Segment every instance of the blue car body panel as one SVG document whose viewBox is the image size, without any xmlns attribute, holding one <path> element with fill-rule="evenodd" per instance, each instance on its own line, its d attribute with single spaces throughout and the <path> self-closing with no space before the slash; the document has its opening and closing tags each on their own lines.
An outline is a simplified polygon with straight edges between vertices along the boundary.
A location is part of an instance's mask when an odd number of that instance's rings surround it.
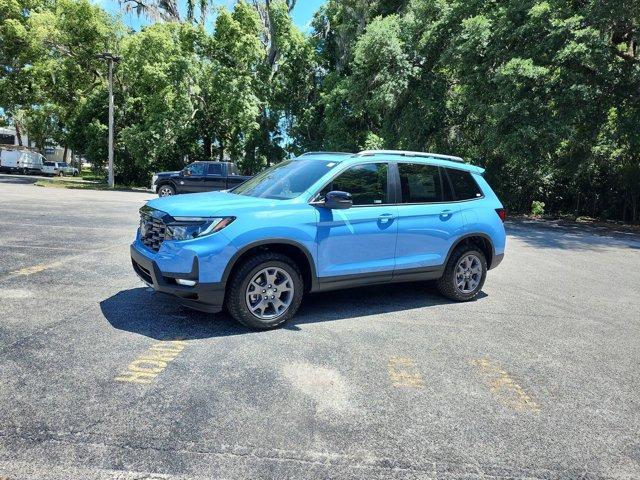
<svg viewBox="0 0 640 480">
<path fill-rule="evenodd" d="M 385 206 L 355 207 L 344 210 L 334 210 L 319 208 L 319 221 L 317 227 L 318 264 L 317 269 L 319 278 L 345 275 L 360 274 L 384 271 L 388 272 L 390 280 L 395 264 L 395 253 L 398 229 L 397 214 L 398 207 L 394 205 Z"/>
<path fill-rule="evenodd" d="M 221 284 L 222 289 L 232 266 L 242 253 L 255 246 L 268 243 L 282 243 L 292 245 L 302 250 L 309 260 L 314 278 L 311 289 L 340 277 L 376 274 L 376 282 L 392 281 L 403 273 L 422 269 L 442 271 L 449 255 L 457 242 L 469 235 L 481 235 L 491 242 L 494 258 L 504 255 L 506 237 L 503 224 L 496 212 L 502 205 L 483 177 L 481 168 L 444 159 L 416 158 L 409 161 L 470 171 L 484 195 L 476 199 L 436 203 L 373 205 L 333 210 L 314 205 L 311 201 L 317 192 L 332 179 L 351 166 L 375 161 L 393 163 L 397 158 L 392 155 L 366 158 L 356 156 L 318 153 L 307 155 L 306 159 L 335 165 L 302 194 L 292 199 L 280 200 L 239 195 L 231 192 L 208 192 L 160 198 L 148 202 L 148 206 L 176 218 L 232 216 L 236 219 L 221 231 L 207 236 L 181 241 L 165 240 L 156 253 L 142 243 L 139 231 L 132 245 L 132 255 L 145 265 L 144 270 L 157 269 L 157 274 L 166 278 L 195 275 L 199 284 Z"/>
</svg>

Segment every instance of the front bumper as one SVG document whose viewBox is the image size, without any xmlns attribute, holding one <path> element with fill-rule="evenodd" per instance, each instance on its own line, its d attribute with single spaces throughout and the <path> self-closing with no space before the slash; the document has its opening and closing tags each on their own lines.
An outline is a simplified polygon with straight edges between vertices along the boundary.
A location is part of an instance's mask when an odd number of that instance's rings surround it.
<svg viewBox="0 0 640 480">
<path fill-rule="evenodd" d="M 190 273 L 173 273 L 160 271 L 156 262 L 141 254 L 134 245 L 130 246 L 130 251 L 133 268 L 137 275 L 146 283 L 157 291 L 163 293 L 178 297 L 183 305 L 198 310 L 213 313 L 221 311 L 223 306 L 225 289 L 223 283 L 199 283 L 199 269 L 197 256 L 193 261 L 193 266 Z M 194 286 L 179 285 L 175 282 L 176 277 L 197 282 Z"/>
</svg>

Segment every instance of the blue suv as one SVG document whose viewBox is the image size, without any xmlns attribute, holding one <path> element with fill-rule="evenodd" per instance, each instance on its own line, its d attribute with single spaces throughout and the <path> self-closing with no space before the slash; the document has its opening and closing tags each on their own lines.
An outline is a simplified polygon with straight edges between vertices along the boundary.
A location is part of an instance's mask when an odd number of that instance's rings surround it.
<svg viewBox="0 0 640 480">
<path fill-rule="evenodd" d="M 216 313 L 224 308 L 238 321 L 253 328 L 271 328 L 281 325 L 295 314 L 305 293 L 384 283 L 435 280 L 442 295 L 457 301 L 468 301 L 476 297 L 484 283 L 487 272 L 502 261 L 505 247 L 504 208 L 482 175 L 484 169 L 464 163 L 459 157 L 427 153 L 396 151 L 364 151 L 356 154 L 312 152 L 276 165 L 229 191 L 192 194 L 151 200 L 141 210 L 140 228 L 131 249 L 133 268 L 141 279 L 156 290 L 179 297 L 188 307 Z"/>
</svg>

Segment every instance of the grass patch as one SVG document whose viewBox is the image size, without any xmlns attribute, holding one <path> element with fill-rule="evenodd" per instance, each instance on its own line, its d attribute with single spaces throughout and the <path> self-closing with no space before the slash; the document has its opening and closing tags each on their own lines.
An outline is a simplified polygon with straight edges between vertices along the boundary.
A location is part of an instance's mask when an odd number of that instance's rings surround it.
<svg viewBox="0 0 640 480">
<path fill-rule="evenodd" d="M 97 173 L 90 169 L 83 169 L 80 175 L 83 180 L 101 182 L 106 182 L 106 175 L 101 173 Z"/>
<path fill-rule="evenodd" d="M 107 190 L 130 191 L 146 191 L 147 189 L 115 184 L 114 190 L 109 188 L 106 182 L 75 180 L 68 179 L 60 180 L 55 180 L 39 180 L 35 182 L 35 185 L 41 187 L 73 189 L 96 190 Z"/>
</svg>

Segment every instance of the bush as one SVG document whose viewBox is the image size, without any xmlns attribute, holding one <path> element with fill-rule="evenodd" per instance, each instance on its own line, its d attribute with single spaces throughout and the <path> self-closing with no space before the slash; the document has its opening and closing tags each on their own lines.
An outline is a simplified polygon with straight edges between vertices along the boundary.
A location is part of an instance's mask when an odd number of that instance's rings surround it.
<svg viewBox="0 0 640 480">
<path fill-rule="evenodd" d="M 531 207 L 531 214 L 534 216 L 540 216 L 544 214 L 544 210 L 545 204 L 544 202 L 537 201 L 533 201 Z"/>
</svg>

